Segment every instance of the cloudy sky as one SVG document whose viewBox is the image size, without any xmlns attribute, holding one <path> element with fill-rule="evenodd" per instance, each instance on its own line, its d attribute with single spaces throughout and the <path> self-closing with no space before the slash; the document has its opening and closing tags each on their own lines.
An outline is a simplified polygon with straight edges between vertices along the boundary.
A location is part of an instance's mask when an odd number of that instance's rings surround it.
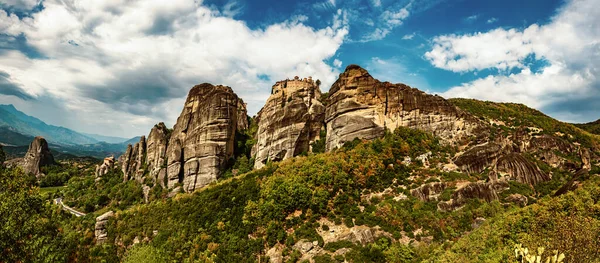
<svg viewBox="0 0 600 263">
<path fill-rule="evenodd" d="M 586 122 L 600 118 L 600 5 L 598 0 L 557 1 L 551 0 L 506 0 L 502 1 L 458 0 L 326 0 L 322 1 L 234 0 L 0 0 L 0 104 L 15 104 L 18 109 L 52 124 L 63 126 L 83 132 L 125 137 L 147 134 L 153 124 L 162 121 L 172 126 L 181 110 L 187 91 L 195 84 L 206 82 L 231 86 L 248 104 L 250 114 L 256 113 L 264 103 L 275 81 L 295 76 L 311 76 L 322 81 L 325 92 L 347 64 L 358 64 L 368 69 L 377 79 L 403 83 L 446 97 L 468 97 L 495 101 L 524 103 L 563 121 Z"/>
</svg>

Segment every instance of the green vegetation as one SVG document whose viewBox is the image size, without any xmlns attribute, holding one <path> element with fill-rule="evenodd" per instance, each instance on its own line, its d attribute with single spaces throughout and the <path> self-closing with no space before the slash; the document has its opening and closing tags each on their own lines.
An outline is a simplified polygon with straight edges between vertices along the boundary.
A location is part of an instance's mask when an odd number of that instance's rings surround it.
<svg viewBox="0 0 600 263">
<path fill-rule="evenodd" d="M 62 262 L 66 261 L 68 253 L 64 248 L 66 247 L 64 237 L 59 228 L 57 215 L 53 211 L 50 205 L 42 199 L 36 187 L 27 180 L 21 169 L 7 169 L 0 167 L 0 223 L 0 262 Z"/>
<path fill-rule="evenodd" d="M 543 129 L 542 133 L 553 134 L 551 135 L 562 134 L 562 138 L 570 142 L 577 142 L 597 152 L 600 147 L 598 143 L 600 140 L 598 136 L 584 131 L 571 124 L 561 122 L 550 117 L 537 110 L 528 107 L 522 104 L 510 103 L 498 103 L 487 101 L 482 101 L 471 99 L 449 99 L 453 104 L 481 119 L 486 121 L 493 120 L 502 122 L 503 124 L 495 124 L 496 129 L 492 131 L 492 136 L 505 133 L 510 130 L 529 127 L 537 127 Z"/>
<path fill-rule="evenodd" d="M 598 120 L 593 122 L 582 124 L 573 124 L 576 126 L 591 133 L 595 134 L 600 135 L 600 120 Z"/>
<path fill-rule="evenodd" d="M 440 247 L 432 258 L 437 262 L 507 262 L 514 257 L 513 246 L 520 243 L 527 247 L 544 247 L 549 250 L 557 250 L 566 253 L 565 262 L 600 262 L 600 200 L 600 178 L 596 176 L 584 184 L 582 188 L 559 197 L 544 197 L 535 204 L 521 209 L 515 209 L 495 217 L 486 224 L 447 247 Z"/>
</svg>

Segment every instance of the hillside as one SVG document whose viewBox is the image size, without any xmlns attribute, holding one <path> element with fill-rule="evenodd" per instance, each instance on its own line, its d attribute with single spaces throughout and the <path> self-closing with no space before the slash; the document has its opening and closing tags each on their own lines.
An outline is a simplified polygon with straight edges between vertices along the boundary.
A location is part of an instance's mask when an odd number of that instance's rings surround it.
<svg viewBox="0 0 600 263">
<path fill-rule="evenodd" d="M 576 126 L 591 133 L 595 134 L 600 135 L 600 120 L 598 120 L 593 122 L 582 124 L 573 124 Z"/>
<path fill-rule="evenodd" d="M 39 242 L 55 248 L 57 256 L 71 261 L 110 262 L 339 262 L 514 262 L 514 244 L 521 244 L 533 251 L 542 245 L 549 251 L 556 249 L 566 255 L 565 262 L 600 262 L 599 240 L 593 233 L 600 231 L 599 205 L 600 137 L 520 104 L 487 102 L 463 99 L 446 100 L 405 85 L 379 81 L 358 65 L 349 65 L 325 97 L 311 78 L 276 81 L 270 98 L 256 118 L 248 118 L 245 104 L 230 87 L 205 83 L 190 88 L 183 110 L 172 130 L 160 122 L 127 149 L 118 160 L 107 158 L 100 162 L 82 159 L 43 168 L 44 178 L 38 179 L 20 175 L 18 169 L 8 169 L 5 173 L 32 185 L 65 186 L 44 192 L 47 199 L 60 197 L 65 204 L 88 215 L 73 219 L 65 213 L 49 211 L 48 222 L 63 232 L 50 242 L 41 235 Z M 45 256 L 47 249 L 33 256 Z"/>
</svg>

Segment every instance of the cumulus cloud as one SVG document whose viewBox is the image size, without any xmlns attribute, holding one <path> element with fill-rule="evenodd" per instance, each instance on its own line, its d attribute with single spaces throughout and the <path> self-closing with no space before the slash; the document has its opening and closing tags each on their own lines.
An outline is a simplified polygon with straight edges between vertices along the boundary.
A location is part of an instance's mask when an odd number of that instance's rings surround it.
<svg viewBox="0 0 600 263">
<path fill-rule="evenodd" d="M 546 110 L 559 116 L 570 116 L 568 120 L 582 120 L 584 112 L 598 111 L 598 104 L 588 104 L 588 109 L 567 109 L 557 107 L 568 102 L 574 102 L 591 98 L 600 99 L 600 82 L 597 77 L 600 73 L 600 11 L 593 0 L 569 1 L 546 25 L 534 24 L 524 29 L 505 29 L 499 28 L 488 32 L 463 35 L 449 35 L 439 36 L 433 39 L 433 48 L 424 56 L 436 67 L 456 72 L 480 72 L 485 69 L 498 69 L 500 74 L 493 74 L 450 89 L 442 95 L 449 97 L 468 97 L 498 101 L 521 102 L 534 107 Z M 546 65 L 537 71 L 527 60 L 532 57 L 545 61 Z M 600 116 L 590 116 L 595 119 Z"/>
<path fill-rule="evenodd" d="M 249 28 L 246 24 L 231 17 L 235 15 L 203 6 L 192 0 L 172 0 L 166 6 L 162 0 L 145 1 L 119 0 L 110 1 L 88 0 L 46 0 L 43 10 L 22 19 L 0 10 L 0 34 L 25 37 L 28 45 L 37 50 L 44 58 L 31 57 L 18 50 L 10 50 L 0 53 L 0 70 L 10 76 L 1 80 L 21 90 L 21 98 L 51 98 L 78 115 L 71 117 L 81 119 L 81 130 L 85 132 L 100 132 L 110 135 L 133 135 L 147 133 L 150 126 L 159 121 L 173 123 L 178 115 L 187 92 L 192 85 L 204 82 L 229 85 L 248 103 L 250 113 L 257 112 L 268 96 L 272 84 L 264 79 L 276 80 L 298 75 L 310 76 L 321 79 L 324 85 L 332 84 L 338 72 L 324 61 L 335 54 L 348 32 L 343 12 L 338 11 L 329 26 L 317 29 L 304 25 L 301 19 L 294 19 L 256 29 Z M 100 127 L 90 120 L 105 120 L 110 119 L 110 125 Z M 0 101 L 7 102 L 10 98 L 0 95 Z M 9 93 L 3 85 L 4 94 Z"/>
</svg>

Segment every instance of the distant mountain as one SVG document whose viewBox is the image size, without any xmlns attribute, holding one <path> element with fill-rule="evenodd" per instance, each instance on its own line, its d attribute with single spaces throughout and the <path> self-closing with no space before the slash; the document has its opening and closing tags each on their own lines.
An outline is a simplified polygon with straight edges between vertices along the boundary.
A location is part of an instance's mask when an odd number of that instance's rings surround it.
<svg viewBox="0 0 600 263">
<path fill-rule="evenodd" d="M 81 133 L 84 135 L 94 139 L 100 142 L 113 143 L 123 143 L 131 139 L 128 138 L 118 137 L 111 136 L 107 136 L 95 134 Z"/>
<path fill-rule="evenodd" d="M 593 122 L 581 124 L 573 124 L 576 126 L 591 133 L 600 135 L 600 119 Z"/>
<path fill-rule="evenodd" d="M 134 137 L 128 140 L 121 143 L 122 144 L 126 146 L 129 144 L 135 145 L 134 144 L 140 141 L 141 136 L 137 136 L 135 137 Z"/>
<path fill-rule="evenodd" d="M 67 128 L 46 124 L 46 123 L 34 117 L 28 115 L 18 110 L 12 105 L 0 105 L 0 127 L 5 127 L 14 132 L 27 136 L 43 136 L 47 141 L 55 144 L 68 145 L 89 144 L 98 143 L 98 140 Z M 14 143 L 3 137 L 2 143 L 14 145 Z"/>
<path fill-rule="evenodd" d="M 2 126 L 4 127 L 0 127 L 0 144 L 10 146 L 18 146 L 27 145 L 32 141 L 34 137 L 32 136 L 24 135 L 20 133 L 16 132 L 14 128 L 10 127 Z"/>
<path fill-rule="evenodd" d="M 12 105 L 0 105 L 0 144 L 5 146 L 4 148 L 10 158 L 22 157 L 27 151 L 29 145 L 35 136 L 42 136 L 48 141 L 50 149 L 58 159 L 67 159 L 75 157 L 82 157 L 87 156 L 101 159 L 111 155 L 117 157 L 121 155 L 126 148 L 128 144 L 134 144 L 140 140 L 140 136 L 129 139 L 125 138 L 92 134 L 80 133 L 67 128 L 49 125 L 39 119 L 25 114 L 17 109 Z"/>
</svg>

